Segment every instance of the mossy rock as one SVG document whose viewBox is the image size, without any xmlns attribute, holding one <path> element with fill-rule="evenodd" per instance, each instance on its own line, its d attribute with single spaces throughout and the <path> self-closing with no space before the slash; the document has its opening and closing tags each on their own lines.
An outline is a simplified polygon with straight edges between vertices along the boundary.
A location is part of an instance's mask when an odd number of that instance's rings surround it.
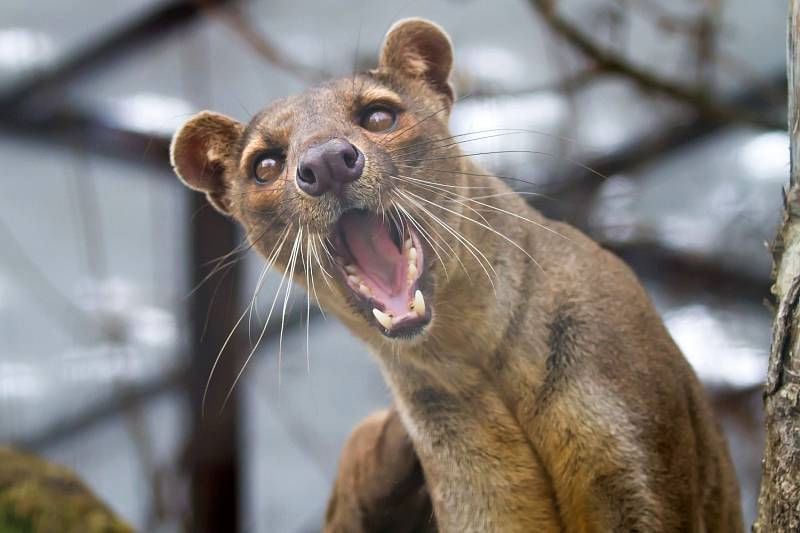
<svg viewBox="0 0 800 533">
<path fill-rule="evenodd" d="M 133 529 L 114 515 L 83 483 L 72 471 L 32 455 L 5 448 L 0 448 L 0 533 L 132 533 Z"/>
</svg>

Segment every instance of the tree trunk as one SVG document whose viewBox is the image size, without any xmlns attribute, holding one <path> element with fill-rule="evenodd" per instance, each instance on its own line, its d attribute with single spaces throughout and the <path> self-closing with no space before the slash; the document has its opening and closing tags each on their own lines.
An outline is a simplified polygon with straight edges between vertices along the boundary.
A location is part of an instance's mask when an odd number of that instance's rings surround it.
<svg viewBox="0 0 800 533">
<path fill-rule="evenodd" d="M 782 227 L 773 245 L 774 273 L 775 282 L 772 289 L 778 303 L 774 326 L 764 398 L 766 418 L 766 444 L 763 462 L 758 516 L 752 530 L 757 533 L 800 532 L 800 160 L 800 86 L 800 0 L 789 0 L 787 73 L 788 77 L 788 124 L 791 157 L 789 185 L 784 197 L 784 218 Z"/>
</svg>

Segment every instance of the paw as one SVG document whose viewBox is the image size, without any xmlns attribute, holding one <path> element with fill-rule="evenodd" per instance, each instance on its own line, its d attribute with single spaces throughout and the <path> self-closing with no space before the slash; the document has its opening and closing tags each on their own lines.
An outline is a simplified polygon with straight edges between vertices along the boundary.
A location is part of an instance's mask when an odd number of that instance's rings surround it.
<svg viewBox="0 0 800 533">
<path fill-rule="evenodd" d="M 360 533 L 375 532 L 398 533 L 431 533 L 437 531 L 430 501 L 420 463 L 405 429 L 396 411 L 390 409 L 374 413 L 361 422 L 348 438 L 341 456 L 338 475 L 327 509 L 324 529 L 325 533 Z"/>
</svg>

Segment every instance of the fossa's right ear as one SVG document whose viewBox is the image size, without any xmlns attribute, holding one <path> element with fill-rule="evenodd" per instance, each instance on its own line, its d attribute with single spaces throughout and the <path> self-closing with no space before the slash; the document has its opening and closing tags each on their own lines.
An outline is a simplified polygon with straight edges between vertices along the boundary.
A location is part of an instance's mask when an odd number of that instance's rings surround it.
<svg viewBox="0 0 800 533">
<path fill-rule="evenodd" d="M 190 188 L 206 193 L 208 200 L 216 209 L 225 214 L 230 214 L 230 208 L 226 193 L 225 175 L 227 171 L 233 171 L 236 165 L 235 156 L 236 146 L 244 131 L 244 125 L 224 115 L 204 110 L 193 117 L 177 131 L 173 137 L 170 150 L 171 163 L 177 176 Z"/>
<path fill-rule="evenodd" d="M 381 68 L 399 71 L 412 78 L 421 78 L 452 102 L 454 98 L 454 92 L 449 82 L 449 78 L 453 63 L 453 50 L 450 38 L 440 26 L 430 21 L 420 18 L 408 18 L 396 22 L 387 33 L 381 51 L 379 64 Z"/>
</svg>

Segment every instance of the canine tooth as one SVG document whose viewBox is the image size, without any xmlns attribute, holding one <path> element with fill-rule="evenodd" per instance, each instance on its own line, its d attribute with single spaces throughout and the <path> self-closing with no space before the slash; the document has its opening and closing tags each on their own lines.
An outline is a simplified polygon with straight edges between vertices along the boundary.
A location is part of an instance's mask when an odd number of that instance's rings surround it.
<svg viewBox="0 0 800 533">
<path fill-rule="evenodd" d="M 376 308 L 373 308 L 373 314 L 378 322 L 387 330 L 391 329 L 393 322 L 392 317 L 384 313 Z"/>
<path fill-rule="evenodd" d="M 415 261 L 417 256 L 417 251 L 415 247 L 411 247 L 408 251 L 408 255 L 409 261 Z"/>
<path fill-rule="evenodd" d="M 405 248 L 407 249 L 411 249 L 413 246 L 413 242 L 411 238 L 408 238 L 404 243 Z"/>
<path fill-rule="evenodd" d="M 414 310 L 418 317 L 424 317 L 426 309 L 424 299 L 422 294 L 420 290 L 415 291 L 414 303 L 414 307 L 413 305 Z"/>
<path fill-rule="evenodd" d="M 344 268 L 347 273 L 352 275 L 356 275 L 358 271 L 356 267 L 353 265 L 346 265 Z"/>
</svg>

